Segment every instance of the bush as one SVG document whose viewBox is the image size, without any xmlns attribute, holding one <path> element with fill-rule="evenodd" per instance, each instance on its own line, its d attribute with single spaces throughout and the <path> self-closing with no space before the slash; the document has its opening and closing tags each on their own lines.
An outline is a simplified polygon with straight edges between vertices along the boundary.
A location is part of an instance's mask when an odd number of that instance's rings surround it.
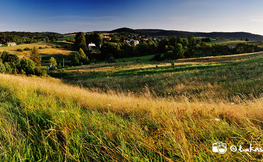
<svg viewBox="0 0 263 162">
<path fill-rule="evenodd" d="M 0 62 L 0 73 L 5 73 L 6 71 L 5 65 L 4 64 Z"/>
<path fill-rule="evenodd" d="M 61 46 L 59 45 L 57 45 L 56 48 L 61 48 Z"/>
<path fill-rule="evenodd" d="M 23 69 L 27 75 L 29 74 L 33 74 L 35 68 L 35 64 L 34 61 L 30 60 L 31 59 L 22 58 L 20 62 L 21 69 Z"/>
<path fill-rule="evenodd" d="M 153 61 L 154 60 L 157 61 L 162 61 L 162 59 L 161 54 L 157 54 L 152 58 L 149 60 Z"/>
<path fill-rule="evenodd" d="M 21 49 L 17 49 L 17 51 L 22 52 L 24 51 Z"/>
<path fill-rule="evenodd" d="M 32 49 L 28 47 L 27 47 L 23 49 L 26 51 L 28 51 Z"/>
<path fill-rule="evenodd" d="M 12 74 L 13 69 L 12 68 L 8 62 L 5 62 L 4 64 L 6 69 L 6 73 Z"/>
<path fill-rule="evenodd" d="M 34 75 L 41 76 L 46 76 L 46 71 L 44 70 L 39 69 L 41 68 L 35 67 L 34 71 Z"/>
<path fill-rule="evenodd" d="M 60 73 L 65 73 L 65 69 L 58 69 L 57 72 Z"/>
<path fill-rule="evenodd" d="M 43 47 L 39 47 L 39 49 L 43 49 Z"/>
<path fill-rule="evenodd" d="M 27 47 L 23 50 L 27 51 L 32 50 L 28 47 Z"/>
<path fill-rule="evenodd" d="M 171 66 L 175 67 L 174 66 L 175 62 L 174 59 L 171 63 Z"/>
</svg>

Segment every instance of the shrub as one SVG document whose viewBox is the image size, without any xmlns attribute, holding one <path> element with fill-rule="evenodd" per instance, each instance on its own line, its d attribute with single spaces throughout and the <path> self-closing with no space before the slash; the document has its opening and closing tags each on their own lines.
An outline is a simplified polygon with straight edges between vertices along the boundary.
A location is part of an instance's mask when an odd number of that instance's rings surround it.
<svg viewBox="0 0 263 162">
<path fill-rule="evenodd" d="M 27 47 L 23 50 L 27 51 L 32 50 L 28 47 Z"/>
<path fill-rule="evenodd" d="M 24 50 L 20 49 L 17 49 L 17 51 L 22 52 Z"/>
<path fill-rule="evenodd" d="M 65 73 L 65 69 L 58 69 L 57 72 L 60 73 Z"/>
<path fill-rule="evenodd" d="M 174 67 L 175 62 L 176 61 L 172 60 L 171 65 L 172 66 Z"/>
<path fill-rule="evenodd" d="M 7 73 L 11 74 L 13 70 L 9 63 L 7 62 L 4 63 L 6 69 L 6 73 Z"/>
<path fill-rule="evenodd" d="M 29 74 L 33 74 L 34 68 L 35 70 L 35 65 L 34 61 L 30 60 L 31 59 L 22 58 L 20 62 L 21 69 L 23 69 L 27 75 Z"/>
<path fill-rule="evenodd" d="M 0 62 L 0 73 L 5 73 L 6 71 L 5 65 L 4 64 Z"/>
<path fill-rule="evenodd" d="M 49 61 L 49 65 L 52 69 L 53 68 L 57 66 L 57 62 L 55 58 L 53 57 L 51 57 Z"/>
<path fill-rule="evenodd" d="M 46 71 L 45 70 L 41 70 L 39 67 L 35 67 L 34 72 L 35 75 L 40 76 L 46 76 Z"/>
<path fill-rule="evenodd" d="M 39 47 L 39 49 L 43 49 L 43 47 Z"/>
<path fill-rule="evenodd" d="M 152 61 L 154 60 L 157 61 L 161 61 L 162 59 L 161 54 L 156 54 L 153 58 L 149 59 Z"/>
<path fill-rule="evenodd" d="M 56 48 L 61 48 L 61 46 L 59 45 L 57 45 Z"/>
</svg>

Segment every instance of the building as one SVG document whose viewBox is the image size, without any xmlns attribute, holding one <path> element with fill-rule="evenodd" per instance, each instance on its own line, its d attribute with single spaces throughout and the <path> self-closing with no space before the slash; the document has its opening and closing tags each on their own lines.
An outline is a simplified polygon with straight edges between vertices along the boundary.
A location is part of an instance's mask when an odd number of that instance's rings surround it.
<svg viewBox="0 0 263 162">
<path fill-rule="evenodd" d="M 139 43 L 139 41 L 138 40 L 134 40 L 134 45 L 138 45 Z"/>
<path fill-rule="evenodd" d="M 15 46 L 17 44 L 14 42 L 10 42 L 9 41 L 8 46 Z"/>
<path fill-rule="evenodd" d="M 95 44 L 91 42 L 91 43 L 88 44 L 88 48 L 91 49 L 96 48 L 96 45 Z"/>
</svg>

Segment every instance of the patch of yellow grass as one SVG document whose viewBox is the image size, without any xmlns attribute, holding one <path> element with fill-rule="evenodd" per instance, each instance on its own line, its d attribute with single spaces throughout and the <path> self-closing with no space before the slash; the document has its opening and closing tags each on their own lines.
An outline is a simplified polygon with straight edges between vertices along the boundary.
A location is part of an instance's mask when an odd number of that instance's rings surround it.
<svg viewBox="0 0 263 162">
<path fill-rule="evenodd" d="M 85 107 L 92 109 L 109 109 L 114 112 L 119 113 L 133 113 L 137 111 L 139 113 L 144 112 L 148 112 L 154 116 L 158 116 L 159 112 L 166 113 L 171 113 L 180 109 L 187 109 L 188 113 L 193 113 L 194 111 L 201 110 L 207 113 L 209 113 L 212 109 L 216 109 L 217 112 L 225 113 L 226 112 L 238 118 L 243 118 L 247 117 L 255 119 L 260 120 L 262 119 L 263 109 L 263 105 L 262 98 L 256 99 L 252 101 L 242 102 L 243 104 L 226 103 L 223 99 L 221 103 L 218 102 L 193 100 L 195 101 L 193 102 L 188 101 L 187 97 L 182 96 L 180 101 L 175 101 L 174 99 L 164 98 L 157 98 L 151 97 L 150 91 L 145 93 L 140 96 L 136 96 L 132 94 L 128 94 L 117 93 L 112 91 L 108 93 L 103 93 L 93 92 L 81 87 L 73 86 L 62 83 L 59 79 L 47 79 L 19 76 L 0 74 L 1 82 L 7 82 L 16 87 L 21 87 L 25 89 L 31 89 L 45 93 L 49 95 L 56 96 L 60 98 L 71 99 Z M 184 87 L 183 85 L 179 85 L 180 89 Z"/>
<path fill-rule="evenodd" d="M 48 55 L 61 54 L 66 55 L 73 51 L 67 49 L 61 48 L 53 48 L 51 47 L 57 45 L 53 43 L 33 43 L 31 44 L 25 44 L 13 46 L 5 47 L 0 47 L 0 52 L 7 51 L 12 54 L 16 54 L 20 58 L 25 57 L 29 57 L 31 52 L 32 51 L 25 51 L 23 50 L 27 47 L 33 49 L 31 48 L 35 47 L 37 48 L 40 55 Z M 17 51 L 17 49 L 22 49 L 23 51 L 21 52 Z M 39 47 L 41 47 L 44 49 L 39 49 Z M 69 46 L 71 45 L 70 43 Z M 44 48 L 47 47 L 49 48 Z"/>
</svg>

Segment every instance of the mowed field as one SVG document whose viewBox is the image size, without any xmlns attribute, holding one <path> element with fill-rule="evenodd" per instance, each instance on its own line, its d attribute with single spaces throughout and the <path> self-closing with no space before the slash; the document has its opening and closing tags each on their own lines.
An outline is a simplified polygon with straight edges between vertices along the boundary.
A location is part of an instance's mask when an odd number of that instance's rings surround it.
<svg viewBox="0 0 263 162">
<path fill-rule="evenodd" d="M 0 47 L 0 52 L 7 51 L 12 54 L 15 54 L 21 58 L 24 57 L 29 57 L 31 52 L 30 50 L 28 51 L 24 50 L 26 48 L 30 48 L 31 50 L 34 46 L 35 47 L 37 48 L 39 53 L 41 56 L 52 55 L 60 54 L 67 55 L 71 52 L 72 52 L 72 49 L 73 43 L 62 41 L 58 41 L 60 42 L 41 43 L 25 44 L 13 46 L 5 47 Z M 62 48 L 51 48 L 58 45 L 62 46 L 60 47 Z M 16 50 L 18 49 L 22 49 L 23 51 L 21 52 Z M 41 47 L 44 49 L 39 49 L 39 47 Z"/>
</svg>

